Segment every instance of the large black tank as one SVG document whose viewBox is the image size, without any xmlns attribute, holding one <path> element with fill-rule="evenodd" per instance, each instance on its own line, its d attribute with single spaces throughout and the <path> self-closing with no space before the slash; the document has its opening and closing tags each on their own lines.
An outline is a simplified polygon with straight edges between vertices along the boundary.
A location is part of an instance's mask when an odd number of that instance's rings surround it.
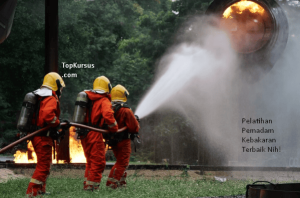
<svg viewBox="0 0 300 198">
<path fill-rule="evenodd" d="M 0 3 L 0 43 L 2 43 L 9 35 L 12 27 L 15 10 L 16 8 L 17 0 L 1 0 Z"/>
<path fill-rule="evenodd" d="M 209 6 L 206 12 L 208 15 L 212 14 L 223 19 L 218 24 L 222 29 L 223 27 L 230 36 L 233 48 L 239 53 L 241 60 L 241 64 L 244 69 L 252 71 L 252 69 L 259 68 L 263 71 L 269 71 L 274 65 L 286 47 L 288 36 L 288 21 L 283 9 L 280 6 L 275 0 L 253 0 L 249 1 L 231 0 L 214 0 Z M 242 14 L 240 6 L 247 3 L 251 3 L 258 8 L 254 8 L 257 12 L 252 12 L 253 10 L 246 9 Z M 231 15 L 226 17 L 226 13 L 230 12 L 231 8 Z M 265 11 L 258 12 L 260 7 Z"/>
</svg>

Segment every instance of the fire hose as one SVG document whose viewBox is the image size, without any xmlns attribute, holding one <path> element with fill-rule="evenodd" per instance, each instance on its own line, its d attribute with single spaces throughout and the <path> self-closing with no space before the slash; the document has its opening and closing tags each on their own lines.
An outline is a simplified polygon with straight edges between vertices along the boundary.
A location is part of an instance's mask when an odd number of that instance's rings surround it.
<svg viewBox="0 0 300 198">
<path fill-rule="evenodd" d="M 12 143 L 5 147 L 0 150 L 0 153 L 2 153 L 11 148 L 37 135 L 38 134 L 51 128 L 50 126 L 47 126 L 43 128 L 31 133 L 20 139 Z M 83 128 L 91 130 L 102 133 L 109 133 L 109 131 L 107 130 L 96 128 L 89 126 L 81 124 L 70 122 L 70 125 L 77 127 Z M 119 133 L 125 131 L 127 128 L 128 127 L 124 127 L 120 129 L 116 132 Z M 61 126 L 63 126 L 67 125 L 67 123 L 62 121 Z"/>
</svg>

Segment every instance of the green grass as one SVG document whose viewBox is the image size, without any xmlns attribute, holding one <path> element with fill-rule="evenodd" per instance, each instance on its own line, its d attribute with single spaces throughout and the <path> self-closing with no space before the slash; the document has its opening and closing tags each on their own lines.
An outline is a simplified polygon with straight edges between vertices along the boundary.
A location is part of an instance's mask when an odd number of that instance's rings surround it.
<svg viewBox="0 0 300 198">
<path fill-rule="evenodd" d="M 14 155 L 15 154 L 3 153 L 5 154 L 0 154 L 0 158 L 2 156 L 8 157 L 6 156 L 10 157 L 13 157 Z M 1 149 L 1 148 L 0 147 L 0 149 Z"/>
<path fill-rule="evenodd" d="M 253 182 L 247 181 L 227 181 L 223 183 L 213 180 L 204 179 L 198 180 L 193 180 L 183 176 L 182 178 L 175 177 L 171 177 L 163 179 L 147 179 L 140 177 L 130 176 L 127 180 L 127 188 L 114 190 L 104 187 L 108 176 L 103 176 L 101 184 L 101 190 L 92 192 L 83 191 L 83 179 L 73 178 L 49 178 L 47 181 L 47 191 L 52 194 L 44 197 L 81 197 L 85 198 L 92 197 L 97 197 L 124 198 L 131 197 L 135 198 L 152 197 L 195 197 L 218 196 L 232 195 L 245 194 L 245 189 L 246 185 Z M 0 187 L 1 197 L 5 198 L 18 197 L 24 197 L 29 181 L 29 179 L 20 179 L 18 180 L 10 180 L 6 183 L 0 183 Z"/>
</svg>

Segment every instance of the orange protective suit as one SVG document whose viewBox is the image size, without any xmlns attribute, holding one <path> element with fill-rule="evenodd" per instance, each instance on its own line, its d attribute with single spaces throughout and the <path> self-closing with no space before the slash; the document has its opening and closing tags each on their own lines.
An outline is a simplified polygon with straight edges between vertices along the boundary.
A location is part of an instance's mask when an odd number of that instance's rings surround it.
<svg viewBox="0 0 300 198">
<path fill-rule="evenodd" d="M 30 197 L 39 195 L 45 193 L 46 187 L 46 180 L 50 172 L 50 167 L 52 160 L 52 151 L 53 141 L 51 137 L 43 135 L 45 136 L 36 136 L 31 140 L 35 151 L 37 156 L 37 165 L 28 187 L 26 194 Z M 37 122 L 37 126 L 43 127 L 47 124 L 55 128 L 60 123 L 59 118 L 60 113 L 59 102 L 58 98 L 55 92 L 53 90 L 52 92 L 53 95 L 45 98 L 40 102 L 40 107 L 39 114 Z M 40 101 L 43 97 L 39 97 L 38 100 Z"/>
<path fill-rule="evenodd" d="M 98 189 L 101 181 L 103 171 L 104 171 L 106 163 L 105 158 L 105 145 L 103 141 L 103 137 L 101 133 L 93 131 L 90 131 L 86 137 L 81 137 L 81 141 L 86 159 L 87 160 L 85 172 L 85 176 L 84 189 L 87 190 L 91 190 Z M 103 127 L 104 123 L 108 125 L 108 130 L 111 132 L 117 132 L 118 128 L 117 122 L 114 117 L 114 113 L 112 109 L 111 103 L 111 99 L 109 94 L 100 94 L 89 91 L 85 91 L 87 94 L 89 99 L 93 102 L 93 106 L 91 114 L 91 124 L 95 126 L 98 122 L 101 117 L 100 122 L 98 126 L 101 128 Z M 88 123 L 89 119 L 89 111 L 87 114 L 85 122 Z"/>
<path fill-rule="evenodd" d="M 121 186 L 126 186 L 126 177 L 127 175 L 126 170 L 129 164 L 130 155 L 131 151 L 131 138 L 126 138 L 128 139 L 124 139 L 117 143 L 117 145 L 111 147 L 116 158 L 116 162 L 114 166 L 112 168 L 109 175 L 106 185 L 114 189 Z M 119 128 L 123 128 L 125 125 L 128 129 L 124 132 L 127 133 L 138 133 L 139 129 L 139 124 L 130 108 L 121 108 L 115 113 L 115 117 L 119 126 Z"/>
</svg>

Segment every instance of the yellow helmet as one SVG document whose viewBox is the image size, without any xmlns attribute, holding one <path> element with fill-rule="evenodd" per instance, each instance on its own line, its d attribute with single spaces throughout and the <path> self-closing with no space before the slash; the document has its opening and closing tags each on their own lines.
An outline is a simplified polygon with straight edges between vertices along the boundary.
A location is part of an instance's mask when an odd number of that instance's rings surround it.
<svg viewBox="0 0 300 198">
<path fill-rule="evenodd" d="M 65 87 L 65 84 L 62 78 L 58 73 L 54 72 L 49 72 L 51 73 L 46 74 L 44 78 L 42 86 L 47 87 L 53 90 L 53 91 L 57 91 L 59 86 Z M 60 85 L 57 84 L 59 83 Z"/>
<path fill-rule="evenodd" d="M 111 92 L 112 87 L 110 83 L 109 79 L 104 76 L 99 76 L 101 77 L 97 77 L 94 82 L 93 85 L 93 90 L 97 91 L 101 91 L 109 93 Z"/>
<path fill-rule="evenodd" d="M 117 101 L 126 102 L 127 100 L 127 96 L 128 98 L 129 93 L 125 87 L 121 85 L 118 84 L 118 85 L 113 88 L 111 92 L 111 97 L 112 101 L 116 102 Z"/>
</svg>

